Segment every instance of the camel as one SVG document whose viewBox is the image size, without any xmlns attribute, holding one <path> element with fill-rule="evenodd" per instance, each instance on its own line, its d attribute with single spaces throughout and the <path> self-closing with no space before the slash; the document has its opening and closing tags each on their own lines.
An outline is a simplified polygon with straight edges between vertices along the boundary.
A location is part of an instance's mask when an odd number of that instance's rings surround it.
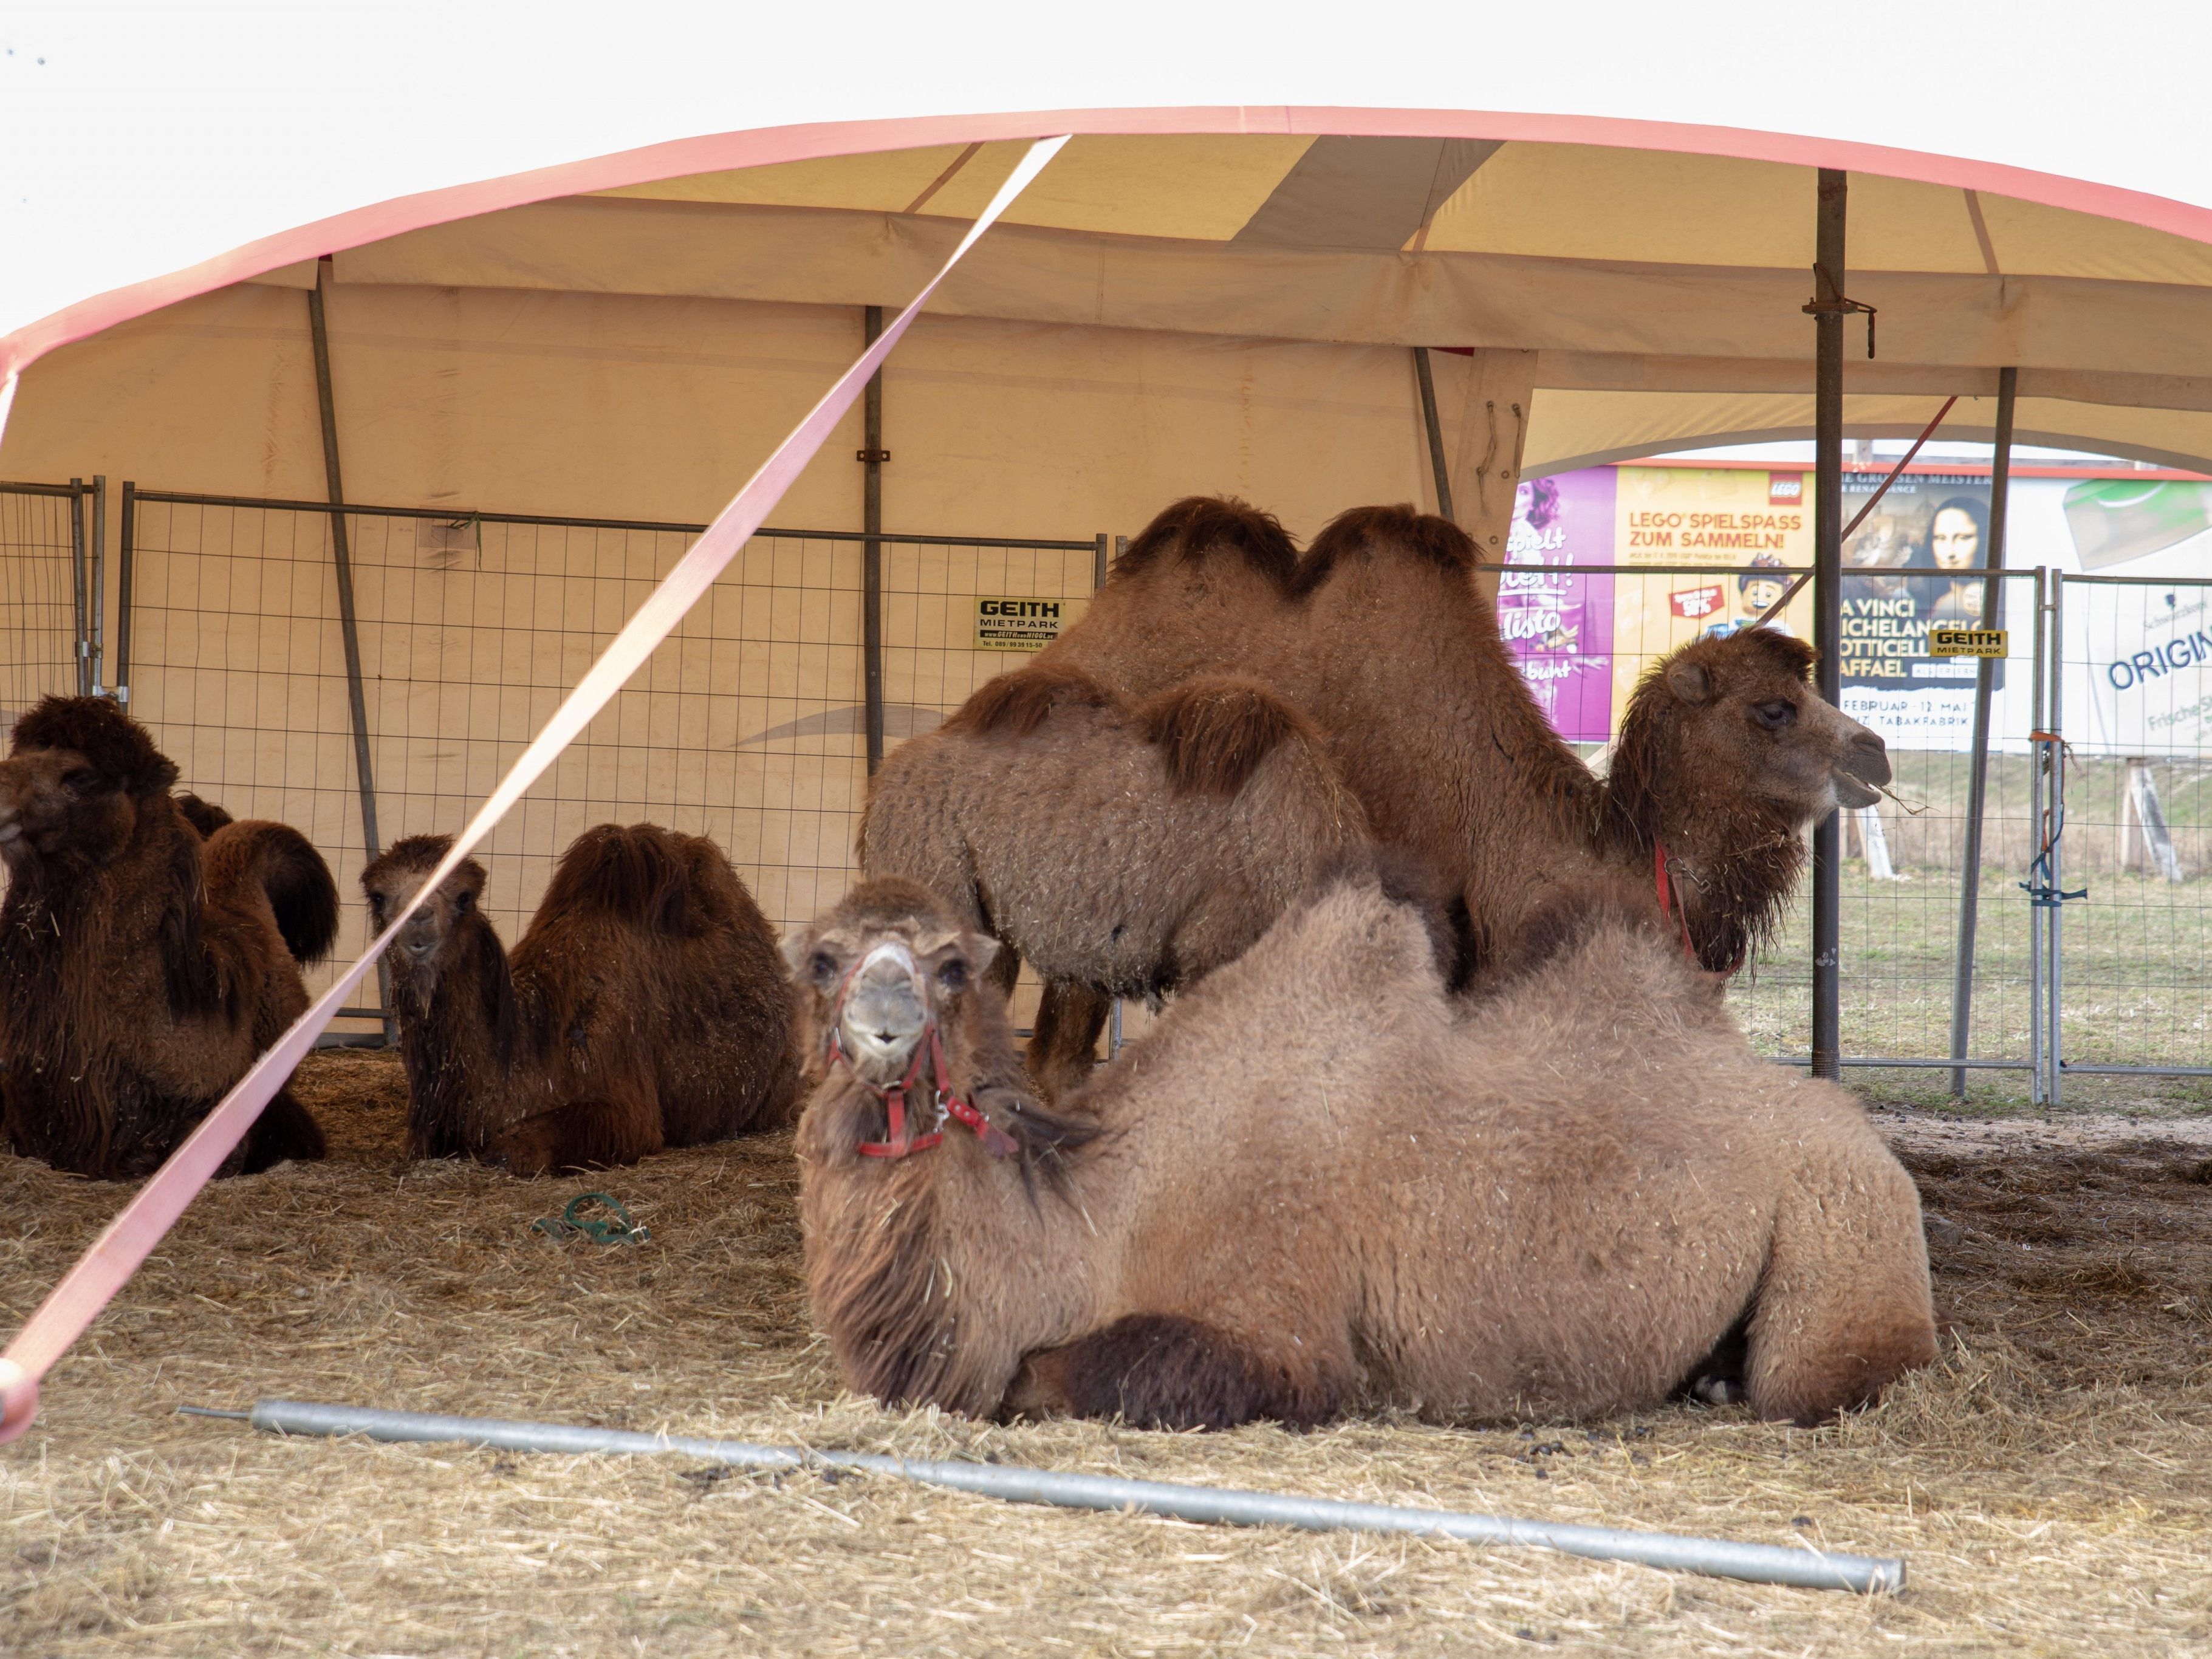
<svg viewBox="0 0 2212 1659">
<path fill-rule="evenodd" d="M 791 998 L 774 933 L 725 855 L 711 841 L 650 825 L 601 825 L 584 832 L 565 852 L 512 959 L 478 905 L 487 872 L 475 859 L 465 860 L 402 928 L 391 952 L 391 978 L 410 1092 L 410 1151 L 422 1158 L 471 1157 L 525 1176 L 632 1164 L 650 1153 L 787 1124 L 798 1104 L 799 1073 L 789 1041 Z M 396 842 L 361 876 L 374 926 L 381 931 L 447 853 L 450 837 L 419 835 Z"/>
<path fill-rule="evenodd" d="M 1335 853 L 1368 840 L 1365 820 L 1307 721 L 1259 686 L 1225 678 L 1188 682 L 1127 710 L 1092 680 L 1063 671 L 1033 669 L 992 679 L 942 726 L 895 750 L 872 781 L 858 840 L 860 868 L 870 877 L 903 876 L 951 898 L 964 927 L 994 935 L 1003 947 L 996 965 L 1005 990 L 1025 958 L 1060 998 L 1073 984 L 1103 997 L 1140 996 L 1154 1001 L 1242 954 Z M 1027 1061 L 1040 1085 L 1054 1097 L 1081 1084 L 1097 1031 L 1047 1013 L 1039 1025 L 1077 1036 L 1068 1053 L 1033 1042 Z"/>
<path fill-rule="evenodd" d="M 1626 871 L 1707 969 L 1732 973 L 1772 933 L 1802 868 L 1805 830 L 1835 807 L 1870 805 L 1892 774 L 1881 738 L 1820 698 L 1810 682 L 1811 647 L 1773 629 L 1748 629 L 1686 645 L 1651 667 L 1634 692 L 1603 781 L 1551 729 L 1502 642 L 1492 604 L 1475 586 L 1475 546 L 1453 523 L 1405 507 L 1358 507 L 1332 520 L 1295 564 L 1289 538 L 1271 517 L 1234 501 L 1196 497 L 1170 507 L 1130 546 L 1084 616 L 1036 658 L 1033 672 L 1079 672 L 1126 699 L 1144 699 L 1194 675 L 1249 675 L 1310 718 L 1381 842 L 1413 850 L 1465 898 L 1477 963 L 1507 947 L 1530 908 L 1561 885 Z M 1104 1005 L 1072 994 L 1050 1006 L 1075 1031 L 1039 1029 L 1039 1041 L 1086 1051 Z"/>
<path fill-rule="evenodd" d="M 1165 1428 L 1221 1427 L 1263 1418 L 1304 1426 L 1359 1409 L 1398 1408 L 1449 1423 L 1534 1413 L 1586 1418 L 1655 1406 L 1701 1378 L 1708 1391 L 1734 1381 L 1759 1417 L 1809 1425 L 1862 1404 L 1936 1352 L 1929 1281 L 1917 1190 L 1847 1093 L 1755 1057 L 1725 1010 L 1720 979 L 1697 968 L 1638 896 L 1601 886 L 1554 896 L 1467 994 L 1446 992 L 1449 928 L 1370 852 L 1346 858 L 1245 955 L 1180 995 L 1152 1032 L 1050 1111 L 1027 1097 L 999 990 L 985 976 L 994 945 L 914 883 L 868 881 L 788 947 L 823 1069 L 797 1132 L 809 1297 L 848 1385 L 891 1405 L 933 1405 L 978 1416 L 1068 1413 Z"/>
<path fill-rule="evenodd" d="M 234 822 L 233 816 L 220 805 L 204 799 L 195 793 L 184 793 L 174 796 L 182 817 L 205 840 L 210 838 L 220 829 Z"/>
<path fill-rule="evenodd" d="M 296 830 L 276 822 L 222 820 L 204 839 L 171 788 L 178 772 L 143 727 L 106 698 L 48 696 L 20 718 L 0 773 L 0 854 L 10 879 L 0 912 L 0 1118 L 15 1150 L 72 1173 L 112 1180 L 150 1173 L 308 1004 L 300 969 L 329 951 L 339 917 L 337 890 L 324 860 Z M 258 1172 L 285 1159 L 324 1157 L 323 1134 L 287 1088 L 273 1097 L 222 1172 Z"/>
</svg>

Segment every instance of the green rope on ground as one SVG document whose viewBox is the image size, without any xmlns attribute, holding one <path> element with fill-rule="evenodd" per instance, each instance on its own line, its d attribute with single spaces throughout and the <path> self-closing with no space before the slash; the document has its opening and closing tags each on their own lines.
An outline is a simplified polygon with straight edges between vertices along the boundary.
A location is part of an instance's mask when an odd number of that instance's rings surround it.
<svg viewBox="0 0 2212 1659">
<path fill-rule="evenodd" d="M 532 1223 L 531 1231 L 543 1233 L 558 1241 L 581 1234 L 601 1244 L 615 1243 L 644 1243 L 651 1240 L 648 1228 L 635 1224 L 623 1203 L 605 1194 L 588 1191 L 570 1200 L 560 1217 L 544 1217 Z M 587 1204 L 598 1204 L 612 1212 L 612 1218 L 578 1218 L 579 1208 Z"/>
</svg>

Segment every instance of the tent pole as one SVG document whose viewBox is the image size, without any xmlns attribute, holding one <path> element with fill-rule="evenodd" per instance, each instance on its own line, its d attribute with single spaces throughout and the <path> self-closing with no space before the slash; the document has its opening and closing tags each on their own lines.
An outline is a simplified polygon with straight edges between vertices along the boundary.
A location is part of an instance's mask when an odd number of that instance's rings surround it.
<svg viewBox="0 0 2212 1659">
<path fill-rule="evenodd" d="M 106 487 L 105 475 L 95 475 L 93 483 L 92 630 L 92 694 L 104 695 L 102 681 L 105 673 L 106 615 Z"/>
<path fill-rule="evenodd" d="M 136 506 L 136 484 L 126 478 L 121 483 L 118 538 L 117 658 L 111 694 L 118 702 L 128 706 L 130 696 L 131 603 L 133 582 Z"/>
<path fill-rule="evenodd" d="M 307 291 L 328 501 L 333 508 L 329 516 L 360 811 L 367 860 L 373 862 L 381 853 L 349 545 L 337 427 L 323 288 L 329 267 L 319 265 L 317 286 Z M 380 958 L 377 968 L 386 1047 L 397 1041 L 387 965 Z"/>
<path fill-rule="evenodd" d="M 1419 396 L 1439 514 L 1444 519 L 1455 519 L 1449 474 L 1435 391 L 1429 349 L 1417 346 L 1413 350 Z"/>
<path fill-rule="evenodd" d="M 1843 334 L 1846 239 L 1847 173 L 1823 167 L 1818 173 L 1815 280 L 1816 372 L 1815 611 L 1814 644 L 1818 653 L 1818 690 L 1832 704 L 1840 704 L 1841 471 L 1843 431 Z M 1813 998 L 1811 1013 L 1811 1067 L 1814 1076 L 1833 1079 L 1839 1076 L 1840 1021 L 1839 945 L 1839 817 L 1832 811 L 1814 830 L 1813 884 Z"/>
<path fill-rule="evenodd" d="M 1961 1064 L 1952 1073 L 1952 1095 L 1963 1099 L 1966 1091 L 1966 1060 L 1970 1033 L 1981 849 L 1985 808 L 1989 738 L 1995 662 L 1987 657 L 1978 660 L 1969 797 L 1962 855 L 1960 913 L 1957 938 L 1951 1056 Z M 2007 523 L 2010 463 L 2015 412 L 2017 368 L 2008 366 L 2000 370 L 1987 540 L 1982 553 L 1985 578 L 1980 622 L 1983 629 L 1995 629 L 1999 613 Z"/>
<path fill-rule="evenodd" d="M 860 458 L 864 465 L 863 530 L 865 534 L 863 576 L 864 595 L 863 638 L 866 770 L 872 777 L 881 764 L 884 746 L 884 675 L 882 628 L 882 464 L 886 456 L 883 446 L 882 371 L 878 369 L 866 382 L 863 400 L 863 448 Z M 883 331 L 883 307 L 871 305 L 864 308 L 864 344 L 872 344 Z"/>
<path fill-rule="evenodd" d="M 87 491 L 82 477 L 72 477 L 70 487 L 72 554 L 72 581 L 75 636 L 72 644 L 73 669 L 76 696 L 88 696 L 91 689 L 89 581 L 85 503 Z"/>
</svg>

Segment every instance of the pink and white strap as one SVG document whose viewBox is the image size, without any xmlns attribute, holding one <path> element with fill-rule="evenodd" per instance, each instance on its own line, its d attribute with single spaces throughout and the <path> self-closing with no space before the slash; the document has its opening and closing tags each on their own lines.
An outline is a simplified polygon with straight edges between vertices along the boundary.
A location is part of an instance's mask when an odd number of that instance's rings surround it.
<svg viewBox="0 0 2212 1659">
<path fill-rule="evenodd" d="M 765 520 L 955 266 L 1066 142 L 1065 135 L 1036 142 L 930 282 L 783 441 L 640 607 L 482 806 L 413 899 L 227 1095 L 142 1188 L 26 1322 L 0 1357 L 0 1443 L 21 1435 L 35 1416 L 40 1382 L 140 1265 L 228 1156 L 415 909 L 474 848 L 672 632 Z M 12 375 L 0 392 L 0 423 L 15 387 Z"/>
</svg>

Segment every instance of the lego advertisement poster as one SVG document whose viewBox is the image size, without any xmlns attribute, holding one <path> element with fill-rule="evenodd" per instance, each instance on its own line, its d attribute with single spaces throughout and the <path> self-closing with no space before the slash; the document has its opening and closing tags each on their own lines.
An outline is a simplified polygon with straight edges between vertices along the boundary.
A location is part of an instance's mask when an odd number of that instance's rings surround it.
<svg viewBox="0 0 2212 1659">
<path fill-rule="evenodd" d="M 1617 563 L 1633 568 L 1615 577 L 1613 635 L 1616 659 L 1610 718 L 1615 727 L 1639 674 L 1655 659 L 1692 640 L 1748 626 L 1781 598 L 1796 570 L 1810 563 L 1813 554 L 1808 474 L 1798 470 L 1618 467 L 1613 540 Z M 1809 586 L 1769 624 L 1802 636 L 1810 634 L 1814 616 Z"/>
</svg>

